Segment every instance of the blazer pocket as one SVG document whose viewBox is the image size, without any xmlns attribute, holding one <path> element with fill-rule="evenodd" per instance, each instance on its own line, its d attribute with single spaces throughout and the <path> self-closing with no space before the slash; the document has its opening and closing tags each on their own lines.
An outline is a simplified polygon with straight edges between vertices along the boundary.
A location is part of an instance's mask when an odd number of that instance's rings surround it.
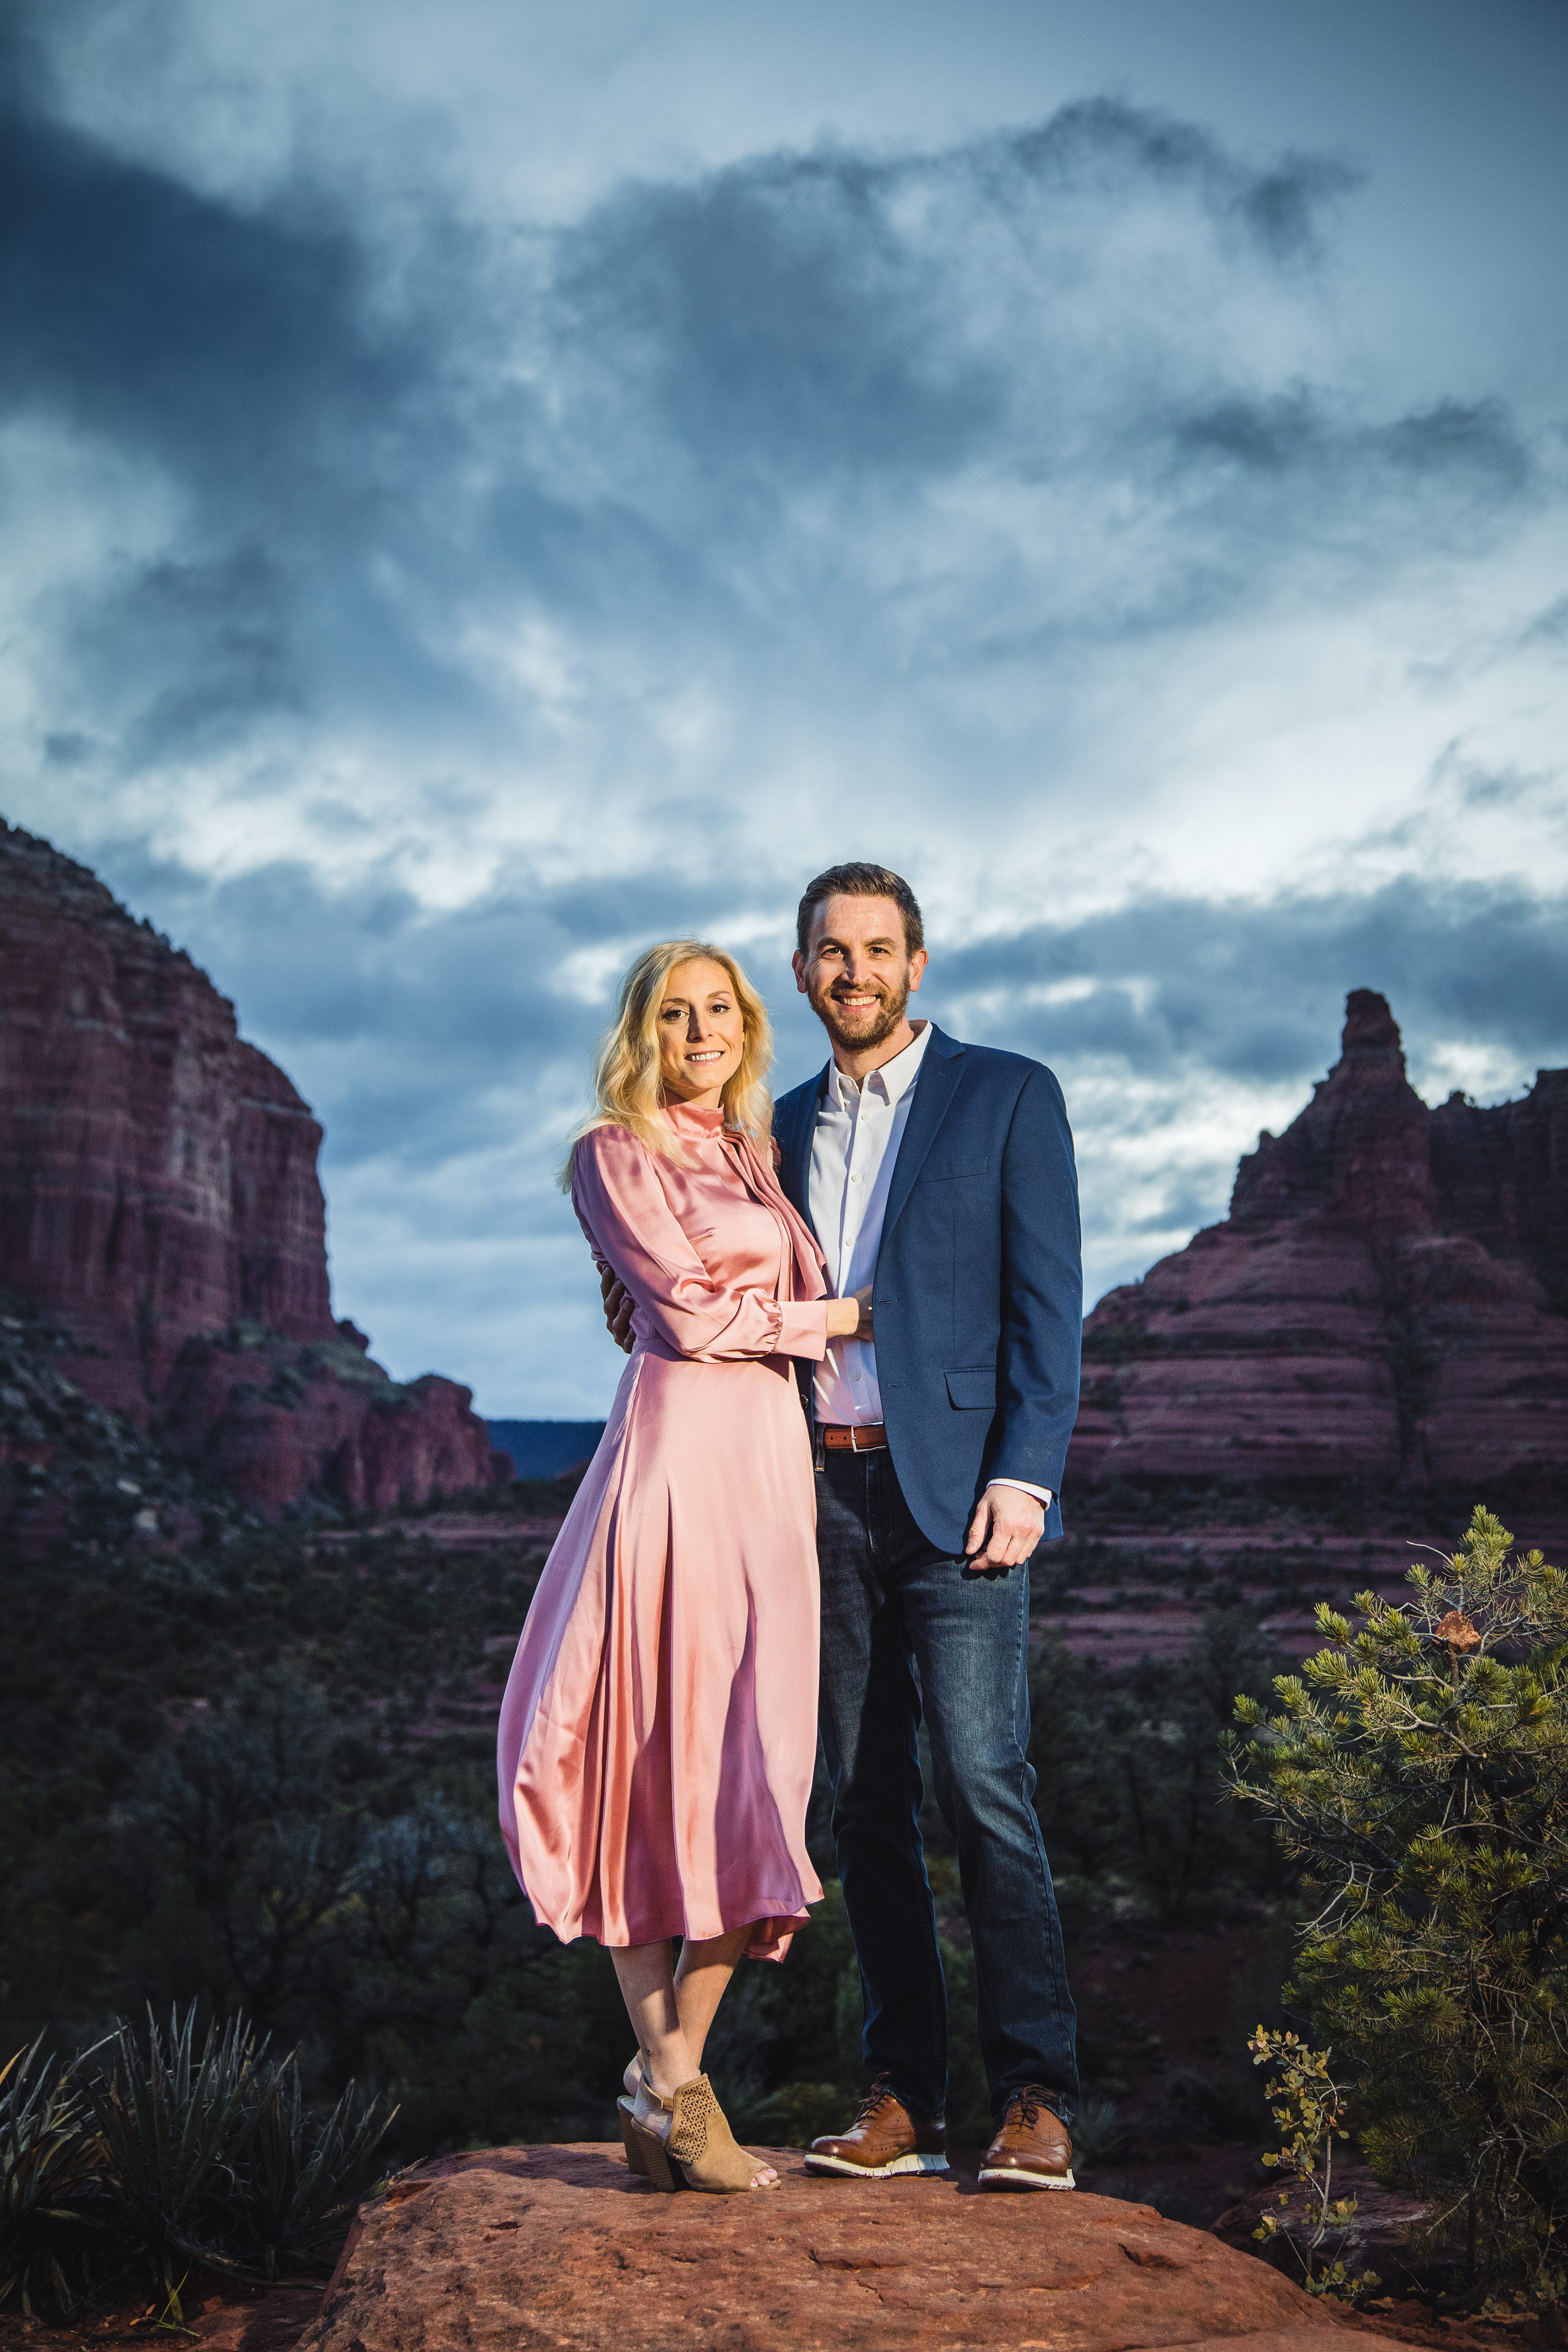
<svg viewBox="0 0 1568 2352">
<path fill-rule="evenodd" d="M 992 1173 L 988 1162 L 964 1166 L 942 1165 L 924 1168 L 916 1181 L 916 1188 L 945 1182 L 984 1179 Z"/>
<path fill-rule="evenodd" d="M 994 1366 L 948 1371 L 944 1374 L 950 1401 L 954 1408 L 994 1411 L 996 1403 L 997 1375 Z"/>
</svg>

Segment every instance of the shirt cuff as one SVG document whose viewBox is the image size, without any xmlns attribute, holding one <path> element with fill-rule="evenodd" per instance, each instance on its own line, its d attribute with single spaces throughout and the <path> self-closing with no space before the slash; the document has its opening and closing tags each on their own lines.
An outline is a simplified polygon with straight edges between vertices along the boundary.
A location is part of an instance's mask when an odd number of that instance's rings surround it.
<svg viewBox="0 0 1568 2352">
<path fill-rule="evenodd" d="M 811 1301 L 780 1302 L 781 1328 L 776 1351 L 789 1356 L 821 1361 L 827 1349 L 826 1316 L 827 1300 L 824 1298 Z"/>
<path fill-rule="evenodd" d="M 987 1487 L 1004 1486 L 1022 1491 L 1038 1500 L 1047 1511 L 1053 1499 L 1053 1493 L 1051 1489 L 1013 1477 L 994 1477 L 987 1482 Z"/>
</svg>

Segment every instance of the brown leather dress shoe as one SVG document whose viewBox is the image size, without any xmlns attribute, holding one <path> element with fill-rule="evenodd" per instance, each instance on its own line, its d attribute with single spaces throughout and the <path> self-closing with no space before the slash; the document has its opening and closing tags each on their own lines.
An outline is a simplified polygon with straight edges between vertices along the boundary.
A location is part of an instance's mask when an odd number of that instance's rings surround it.
<svg viewBox="0 0 1568 2352">
<path fill-rule="evenodd" d="M 1027 2085 L 1009 2095 L 1001 2126 L 983 2161 L 979 2175 L 981 2188 L 998 2190 L 1070 2189 L 1076 2186 L 1072 2168 L 1073 2148 L 1067 2128 L 1046 2102 L 1050 2095 L 1038 2085 Z"/>
<path fill-rule="evenodd" d="M 804 2161 L 810 2173 L 865 2179 L 884 2179 L 905 2174 L 946 2172 L 945 2126 L 922 2122 L 914 2117 L 879 2077 L 862 2101 L 853 2124 L 844 2135 L 816 2138 Z"/>
</svg>

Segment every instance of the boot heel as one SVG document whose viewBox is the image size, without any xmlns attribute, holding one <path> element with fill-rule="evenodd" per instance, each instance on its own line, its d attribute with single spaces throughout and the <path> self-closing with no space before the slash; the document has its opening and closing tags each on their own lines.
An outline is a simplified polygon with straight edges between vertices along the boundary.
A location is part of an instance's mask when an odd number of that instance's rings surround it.
<svg viewBox="0 0 1568 2352">
<path fill-rule="evenodd" d="M 623 2128 L 635 2137 L 642 2161 L 639 2168 L 655 2189 L 666 2193 L 672 2193 L 686 2188 L 687 2184 L 679 2168 L 668 2156 L 664 2141 L 657 2135 L 645 2129 L 628 2117 L 623 2119 Z M 628 2139 L 628 2161 L 630 2161 L 630 2143 Z"/>
<path fill-rule="evenodd" d="M 642 2135 L 633 2120 L 633 2105 L 629 2098 L 623 2097 L 617 2101 L 621 2135 L 628 2168 L 631 2173 L 647 2178 L 647 2168 L 642 2147 Z"/>
</svg>

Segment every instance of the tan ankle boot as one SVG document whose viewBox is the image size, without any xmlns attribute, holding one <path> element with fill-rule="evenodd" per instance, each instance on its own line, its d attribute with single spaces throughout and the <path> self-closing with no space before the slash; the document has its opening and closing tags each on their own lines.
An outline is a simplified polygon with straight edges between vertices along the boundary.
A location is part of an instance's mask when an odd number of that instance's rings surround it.
<svg viewBox="0 0 1568 2352">
<path fill-rule="evenodd" d="M 720 2194 L 751 2191 L 761 2162 L 736 2143 L 705 2073 L 682 2084 L 668 2100 L 658 2094 L 645 2077 L 645 2092 L 649 2104 L 672 2117 L 668 2139 L 632 2119 L 628 2127 L 636 2135 L 647 2176 L 661 2191 L 685 2189 Z"/>
</svg>

